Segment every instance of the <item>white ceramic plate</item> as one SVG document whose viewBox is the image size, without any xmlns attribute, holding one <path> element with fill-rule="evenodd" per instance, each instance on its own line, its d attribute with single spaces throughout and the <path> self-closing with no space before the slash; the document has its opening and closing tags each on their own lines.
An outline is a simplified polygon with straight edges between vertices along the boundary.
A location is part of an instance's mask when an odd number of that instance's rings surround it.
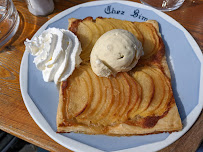
<svg viewBox="0 0 203 152">
<path fill-rule="evenodd" d="M 45 133 L 61 145 L 75 151 L 95 152 L 100 151 L 157 151 L 169 145 L 182 136 L 193 124 L 201 112 L 203 105 L 203 94 L 199 94 L 203 91 L 203 70 L 202 66 L 203 62 L 203 57 L 200 49 L 192 37 L 180 24 L 170 17 L 161 12 L 141 4 L 125 1 L 98 1 L 96 2 L 85 3 L 66 10 L 54 17 L 42 26 L 34 36 L 38 36 L 44 30 L 50 27 L 54 27 L 67 29 L 68 23 L 68 18 L 74 17 L 82 19 L 88 16 L 95 18 L 99 16 L 106 17 L 110 17 L 132 21 L 145 21 L 149 19 L 156 20 L 159 22 L 160 30 L 166 49 L 166 54 L 172 78 L 172 86 L 175 98 L 180 114 L 184 126 L 182 131 L 173 133 L 172 134 L 164 133 L 154 135 L 123 137 L 113 137 L 101 135 L 90 135 L 70 133 L 62 134 L 56 133 L 56 117 L 58 101 L 58 90 L 54 83 L 44 83 L 41 72 L 37 70 L 33 62 L 33 58 L 26 50 L 23 56 L 20 71 L 20 85 L 23 98 L 26 106 L 30 114 L 34 120 Z"/>
</svg>

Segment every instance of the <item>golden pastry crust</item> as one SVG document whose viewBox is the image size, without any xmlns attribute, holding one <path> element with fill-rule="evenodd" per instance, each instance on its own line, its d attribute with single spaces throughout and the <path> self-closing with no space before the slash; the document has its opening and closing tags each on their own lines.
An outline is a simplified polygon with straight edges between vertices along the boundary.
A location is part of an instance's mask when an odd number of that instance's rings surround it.
<svg viewBox="0 0 203 152">
<path fill-rule="evenodd" d="M 83 50 L 82 57 L 83 61 L 80 67 L 74 71 L 73 75 L 67 79 L 67 81 L 61 83 L 59 98 L 59 103 L 57 113 L 57 132 L 73 132 L 91 134 L 102 134 L 114 136 L 121 136 L 142 135 L 159 133 L 164 132 L 172 132 L 182 130 L 182 125 L 171 87 L 171 78 L 170 73 L 166 59 L 164 46 L 159 29 L 158 22 L 151 20 L 142 23 L 125 21 L 114 19 L 108 19 L 99 17 L 94 20 L 90 16 L 82 20 L 78 19 L 69 19 L 69 30 L 76 34 L 81 42 Z M 119 27 L 117 23 L 119 23 L 120 27 L 131 32 L 136 35 L 137 33 L 142 42 L 146 55 L 140 59 L 137 66 L 132 70 L 127 73 L 120 73 L 114 78 L 102 78 L 95 76 L 91 69 L 88 56 L 97 38 L 91 39 L 94 33 L 90 34 L 91 28 L 98 29 L 96 37 L 97 37 L 107 30 L 114 29 Z M 139 109 L 141 103 L 146 101 L 147 97 L 143 95 L 143 91 L 147 91 L 146 90 L 141 81 L 138 71 L 147 75 L 145 80 L 154 83 L 148 86 L 148 90 L 154 90 L 151 96 L 150 102 L 137 112 L 135 108 Z M 80 96 L 84 98 L 84 103 L 76 100 L 74 92 L 78 87 L 72 87 L 81 85 L 85 88 L 85 83 L 87 88 L 87 93 Z M 76 115 L 73 117 L 69 117 L 71 111 L 75 111 Z M 105 28 L 102 26 L 108 24 Z M 71 85 L 72 83 L 74 83 L 78 85 Z M 146 40 L 150 38 L 150 42 Z"/>
</svg>

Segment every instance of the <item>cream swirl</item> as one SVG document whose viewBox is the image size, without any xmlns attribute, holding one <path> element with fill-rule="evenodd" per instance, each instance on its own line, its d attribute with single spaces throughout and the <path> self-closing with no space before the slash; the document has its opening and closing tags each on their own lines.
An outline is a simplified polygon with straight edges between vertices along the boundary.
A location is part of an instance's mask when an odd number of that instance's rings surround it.
<svg viewBox="0 0 203 152">
<path fill-rule="evenodd" d="M 37 37 L 35 37 L 31 40 L 26 39 L 25 44 L 27 52 L 28 51 L 34 56 L 36 56 L 33 61 L 36 65 L 37 69 L 41 70 L 42 72 L 43 78 L 45 82 L 54 81 L 57 85 L 57 83 L 65 80 L 71 75 L 77 65 L 78 66 L 81 62 L 81 60 L 79 56 L 82 50 L 81 47 L 80 43 L 78 39 L 71 31 L 62 29 L 52 28 L 46 29 L 48 30 L 43 31 L 41 35 Z"/>
</svg>

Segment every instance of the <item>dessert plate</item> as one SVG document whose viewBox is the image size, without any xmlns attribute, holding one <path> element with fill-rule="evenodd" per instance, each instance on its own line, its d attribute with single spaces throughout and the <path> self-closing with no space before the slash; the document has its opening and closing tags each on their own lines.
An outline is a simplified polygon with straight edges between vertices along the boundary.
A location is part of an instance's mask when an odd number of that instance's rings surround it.
<svg viewBox="0 0 203 152">
<path fill-rule="evenodd" d="M 197 119 L 203 107 L 203 94 L 199 94 L 203 91 L 203 57 L 200 49 L 195 41 L 192 37 L 180 24 L 170 17 L 159 11 L 144 5 L 132 2 L 124 1 L 98 1 L 86 3 L 67 9 L 54 17 L 42 26 L 34 36 L 38 36 L 44 30 L 50 27 L 53 27 L 67 29 L 68 25 L 68 18 L 78 18 L 82 19 L 88 16 L 95 18 L 99 16 L 106 17 L 110 17 L 124 20 L 137 21 L 157 20 L 159 22 L 160 32 L 164 41 L 165 45 L 167 59 L 171 73 L 172 79 L 172 87 L 183 125 L 183 130 L 179 132 L 158 134 L 142 136 L 118 137 L 114 137 L 102 135 L 91 135 L 71 133 L 65 133 L 61 134 L 57 133 L 56 122 L 56 117 L 58 102 L 58 90 L 53 81 L 48 83 L 43 81 L 42 74 L 41 72 L 37 70 L 33 62 L 33 57 L 26 50 L 22 59 L 20 71 L 20 82 L 21 92 L 26 106 L 30 114 L 34 120 L 43 131 L 54 140 L 65 147 L 75 151 L 95 152 L 100 151 L 134 151 L 157 151 L 171 144 L 187 132 Z"/>
</svg>

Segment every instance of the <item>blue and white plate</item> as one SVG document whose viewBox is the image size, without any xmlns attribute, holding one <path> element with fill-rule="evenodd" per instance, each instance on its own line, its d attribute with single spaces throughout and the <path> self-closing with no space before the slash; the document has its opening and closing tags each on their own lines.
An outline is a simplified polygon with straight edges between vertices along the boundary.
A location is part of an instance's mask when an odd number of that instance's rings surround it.
<svg viewBox="0 0 203 152">
<path fill-rule="evenodd" d="M 71 133 L 66 133 L 62 134 L 56 133 L 56 117 L 59 93 L 57 88 L 54 83 L 48 83 L 44 82 L 40 71 L 38 71 L 33 63 L 33 57 L 26 50 L 23 56 L 20 71 L 20 83 L 22 95 L 26 106 L 31 116 L 41 129 L 49 136 L 61 145 L 74 151 L 94 152 L 101 151 L 133 151 L 157 151 L 171 144 L 183 135 L 194 123 L 202 110 L 203 104 L 203 94 L 199 94 L 203 91 L 203 57 L 200 49 L 195 41 L 192 37 L 180 24 L 170 17 L 163 13 L 147 6 L 133 2 L 123 1 L 97 1 L 82 4 L 68 9 L 57 15 L 42 26 L 34 36 L 38 36 L 44 30 L 50 27 L 54 27 L 68 29 L 68 18 L 77 18 L 82 19 L 88 16 L 95 18 L 100 16 L 105 17 L 110 17 L 125 20 L 142 22 L 148 20 L 154 20 L 158 21 L 160 27 L 160 31 L 165 44 L 166 54 L 172 78 L 172 86 L 175 98 L 183 125 L 183 130 L 179 132 L 175 132 L 171 134 L 167 133 L 162 133 L 154 135 L 123 137 L 114 137 L 102 135 L 91 135 Z"/>
</svg>

